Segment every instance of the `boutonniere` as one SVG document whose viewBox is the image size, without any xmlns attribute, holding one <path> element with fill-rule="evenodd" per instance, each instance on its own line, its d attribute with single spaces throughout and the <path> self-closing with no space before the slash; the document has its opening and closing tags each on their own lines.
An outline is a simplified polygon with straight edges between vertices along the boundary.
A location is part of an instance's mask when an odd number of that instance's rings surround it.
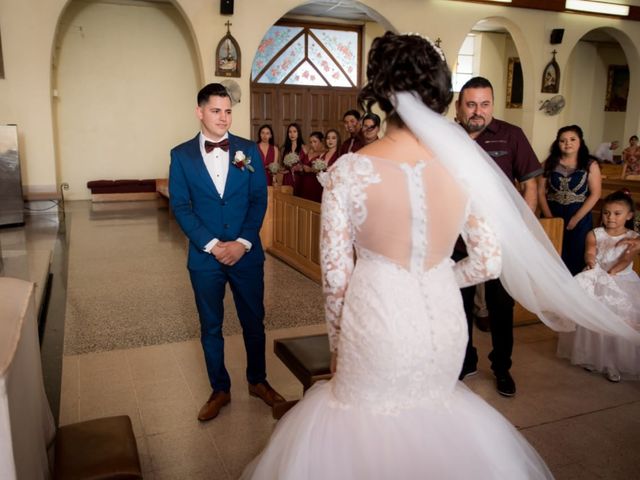
<svg viewBox="0 0 640 480">
<path fill-rule="evenodd" d="M 251 158 L 245 156 L 243 152 L 239 150 L 240 151 L 236 151 L 232 164 L 243 171 L 246 167 L 248 171 L 253 173 L 254 169 L 251 165 Z"/>
</svg>

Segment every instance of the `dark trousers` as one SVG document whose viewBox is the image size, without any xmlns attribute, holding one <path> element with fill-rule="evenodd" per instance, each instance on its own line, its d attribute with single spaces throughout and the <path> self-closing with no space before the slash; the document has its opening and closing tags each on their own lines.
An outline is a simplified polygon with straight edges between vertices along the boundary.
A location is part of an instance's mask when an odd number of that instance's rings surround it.
<svg viewBox="0 0 640 480">
<path fill-rule="evenodd" d="M 508 372 L 512 365 L 511 358 L 513 347 L 513 318 L 514 302 L 498 279 L 485 282 L 485 296 L 487 307 L 490 317 L 490 323 L 493 349 L 489 355 L 492 370 L 498 374 Z M 463 370 L 474 370 L 478 360 L 477 350 L 473 345 L 473 321 L 474 317 L 473 310 L 474 306 L 475 286 L 461 289 L 464 307 L 468 325 L 468 333 L 469 337 L 463 366 Z"/>
<path fill-rule="evenodd" d="M 203 347 L 208 375 L 212 388 L 216 391 L 230 392 L 231 380 L 224 363 L 224 339 L 222 333 L 222 327 L 224 314 L 223 301 L 227 282 L 230 284 L 238 316 L 242 329 L 247 358 L 246 378 L 250 384 L 266 382 L 264 315 L 264 307 L 263 303 L 264 291 L 263 264 L 255 266 L 240 268 L 236 265 L 232 267 L 222 266 L 220 270 L 206 271 L 189 271 L 201 325 L 201 342 Z"/>
</svg>

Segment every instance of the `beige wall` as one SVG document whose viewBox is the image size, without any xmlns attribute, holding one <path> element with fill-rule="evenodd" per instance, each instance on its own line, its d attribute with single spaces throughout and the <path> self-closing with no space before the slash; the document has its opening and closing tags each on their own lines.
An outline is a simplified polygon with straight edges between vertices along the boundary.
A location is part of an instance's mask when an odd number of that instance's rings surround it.
<svg viewBox="0 0 640 480">
<path fill-rule="evenodd" d="M 367 0 L 361 2 L 383 17 L 399 31 L 423 33 L 433 38 L 440 37 L 447 58 L 454 58 L 465 36 L 479 20 L 491 18 L 503 24 L 511 35 L 522 62 L 525 78 L 524 107 L 522 111 L 522 125 L 538 154 L 545 153 L 560 124 L 560 116 L 548 117 L 537 110 L 539 103 L 550 96 L 539 92 L 539 77 L 550 56 L 549 34 L 552 28 L 565 28 L 564 42 L 557 47 L 559 66 L 564 73 L 569 55 L 580 38 L 591 29 L 608 26 L 611 34 L 621 42 L 631 68 L 632 86 L 624 129 L 624 138 L 637 131 L 640 124 L 640 55 L 640 30 L 639 23 L 608 18 L 510 8 L 494 5 L 436 0 Z M 0 81 L 0 122 L 19 124 L 23 181 L 28 189 L 52 188 L 61 181 L 62 168 L 56 165 L 56 157 L 63 165 L 64 159 L 56 149 L 58 133 L 52 110 L 52 62 L 54 41 L 60 17 L 68 0 L 0 0 L 0 26 L 4 51 L 6 79 Z M 242 77 L 238 80 L 244 95 L 242 102 L 234 109 L 234 132 L 244 135 L 249 134 L 249 73 L 255 50 L 267 29 L 290 9 L 304 2 L 300 0 L 262 0 L 258 9 L 253 1 L 236 2 L 231 29 L 242 50 Z M 227 29 L 224 25 L 228 18 L 218 15 L 217 3 L 209 0 L 171 0 L 182 15 L 193 46 L 200 84 L 218 80 L 214 74 L 215 47 Z M 565 91 L 564 76 L 561 80 L 561 93 Z"/>
<path fill-rule="evenodd" d="M 55 68 L 53 78 L 54 98 L 53 102 L 54 122 L 57 126 L 59 180 L 71 185 L 66 197 L 71 200 L 86 198 L 89 194 L 86 184 L 89 180 L 163 178 L 168 176 L 170 148 L 195 134 L 199 127 L 194 111 L 195 99 L 200 83 L 193 46 L 186 26 L 178 11 L 171 4 L 144 4 L 137 6 L 77 0 L 70 5 L 62 18 L 56 46 Z"/>
<path fill-rule="evenodd" d="M 578 124 L 583 130 L 585 140 L 592 152 L 603 142 L 615 139 L 621 140 L 621 145 L 626 145 L 624 141 L 629 135 L 625 136 L 625 123 L 627 119 L 627 112 L 604 112 L 608 69 L 608 65 L 619 64 L 626 64 L 627 60 L 621 48 L 617 46 L 603 46 L 599 44 L 581 41 L 576 46 L 572 52 L 565 70 L 566 79 L 565 86 L 567 105 L 560 115 L 562 125 Z M 620 148 L 617 153 L 621 152 Z"/>
</svg>

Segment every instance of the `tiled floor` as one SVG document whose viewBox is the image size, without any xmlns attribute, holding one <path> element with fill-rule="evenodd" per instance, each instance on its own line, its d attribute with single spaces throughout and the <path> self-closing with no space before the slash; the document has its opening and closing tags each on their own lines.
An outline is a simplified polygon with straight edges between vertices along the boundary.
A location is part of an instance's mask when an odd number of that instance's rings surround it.
<svg viewBox="0 0 640 480">
<path fill-rule="evenodd" d="M 234 479 L 265 444 L 275 424 L 268 407 L 246 393 L 244 350 L 240 334 L 226 337 L 226 360 L 233 382 L 231 404 L 214 420 L 203 424 L 196 420 L 197 410 L 210 394 L 200 345 L 197 339 L 132 348 L 124 348 L 65 356 L 63 362 L 60 424 L 109 415 L 126 414 L 132 418 L 145 476 L 150 479 Z M 486 356 L 490 348 L 490 335 L 477 331 L 477 344 L 481 358 L 479 375 L 466 380 L 466 384 L 515 424 L 540 453 L 558 479 L 640 479 L 640 382 L 610 383 L 600 376 L 570 365 L 555 356 L 556 335 L 540 324 L 515 329 L 516 341 L 513 372 L 519 393 L 511 399 L 502 397 L 495 391 Z M 324 326 L 320 324 L 267 331 L 267 361 L 270 383 L 289 400 L 301 396 L 301 386 L 271 352 L 273 338 L 323 332 Z M 272 272 L 265 272 L 268 283 L 280 281 Z M 101 287 L 118 279 L 102 278 Z M 42 238 L 37 236 L 37 244 L 42 246 Z M 88 206 L 75 205 L 80 211 Z M 273 302 L 281 303 L 277 294 Z M 277 272 L 286 275 L 287 268 Z M 304 287 L 313 290 L 318 286 Z"/>
</svg>

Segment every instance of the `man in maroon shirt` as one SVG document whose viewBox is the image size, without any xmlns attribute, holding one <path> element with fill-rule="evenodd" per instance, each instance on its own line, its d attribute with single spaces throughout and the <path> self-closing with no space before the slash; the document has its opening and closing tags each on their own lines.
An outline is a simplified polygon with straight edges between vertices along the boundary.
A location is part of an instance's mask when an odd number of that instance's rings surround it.
<svg viewBox="0 0 640 480">
<path fill-rule="evenodd" d="M 339 155 L 357 151 L 365 145 L 364 140 L 362 135 L 360 118 L 361 118 L 360 112 L 356 110 L 348 110 L 343 116 L 343 121 L 345 129 L 349 135 L 349 137 L 342 144 L 339 150 Z"/>
<path fill-rule="evenodd" d="M 493 118 L 493 91 L 491 83 L 483 77 L 473 77 L 462 87 L 456 105 L 456 116 L 459 123 L 496 163 L 513 183 L 518 182 L 526 202 L 535 212 L 537 200 L 537 190 L 536 177 L 542 173 L 542 168 L 524 134 L 520 128 L 503 121 Z M 516 391 L 515 383 L 509 372 L 513 347 L 513 318 L 514 302 L 498 279 L 485 282 L 485 295 L 490 318 L 493 351 L 489 354 L 492 369 L 496 378 L 496 386 L 499 393 L 505 396 L 514 396 Z M 473 325 L 473 301 L 475 293 L 475 286 L 462 289 L 463 300 L 468 323 L 469 339 L 460 378 L 477 373 L 477 352 L 473 345 L 472 337 Z M 453 258 L 458 260 L 467 254 L 457 247 Z"/>
</svg>

